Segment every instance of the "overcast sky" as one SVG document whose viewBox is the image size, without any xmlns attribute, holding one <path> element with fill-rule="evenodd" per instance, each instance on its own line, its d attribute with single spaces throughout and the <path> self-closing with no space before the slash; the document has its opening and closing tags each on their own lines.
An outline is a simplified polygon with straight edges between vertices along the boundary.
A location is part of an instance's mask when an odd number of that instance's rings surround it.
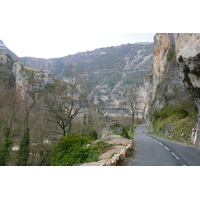
<svg viewBox="0 0 200 200">
<path fill-rule="evenodd" d="M 67 33 L 63 35 L 50 35 L 47 33 L 43 33 L 47 35 L 35 37 L 33 36 L 27 38 L 20 35 L 16 38 L 17 37 L 9 37 L 1 38 L 4 42 L 6 46 L 16 53 L 19 57 L 26 56 L 43 57 L 47 58 L 54 57 L 60 57 L 65 56 L 69 54 L 75 54 L 75 53 L 94 49 L 104 47 L 113 46 L 130 43 L 143 42 L 153 42 L 153 34 L 139 34 L 130 33 L 112 34 L 78 33 Z"/>
<path fill-rule="evenodd" d="M 122 44 L 140 42 L 146 41 L 153 42 L 154 33 L 159 32 L 177 32 L 171 29 L 174 21 L 176 29 L 182 26 L 190 28 L 191 23 L 187 23 L 188 18 L 184 19 L 183 15 L 177 26 L 177 22 L 172 15 L 163 15 L 163 9 L 157 9 L 160 4 L 158 0 L 141 0 L 133 3 L 133 0 L 46 0 L 1 0 L 0 8 L 0 40 L 4 41 L 5 45 L 20 57 L 25 56 L 43 57 L 45 58 L 66 56 L 67 55 L 102 47 L 113 46 Z M 165 8 L 170 10 L 170 14 L 175 9 L 166 3 Z M 152 10 L 152 5 L 156 3 L 156 10 Z M 198 13 L 198 9 L 195 7 L 192 13 Z M 183 5 L 182 10 L 185 10 Z M 186 4 L 186 9 L 188 8 Z"/>
<path fill-rule="evenodd" d="M 69 0 L 19 0 L 3 0 L 1 3 L 1 9 L 0 13 L 1 21 L 0 40 L 3 40 L 6 46 L 20 57 L 24 56 L 43 57 L 45 58 L 65 56 L 69 54 L 74 54 L 83 51 L 92 50 L 96 48 L 112 46 L 130 43 L 143 42 L 153 42 L 153 34 L 148 34 L 148 32 L 144 34 L 138 34 L 143 30 L 134 29 L 127 29 L 127 22 L 129 28 L 136 26 L 136 20 L 124 17 L 124 8 L 129 13 L 131 4 L 127 5 L 124 0 L 123 6 L 117 1 L 113 1 Z M 118 13 L 119 9 L 122 11 Z"/>
</svg>

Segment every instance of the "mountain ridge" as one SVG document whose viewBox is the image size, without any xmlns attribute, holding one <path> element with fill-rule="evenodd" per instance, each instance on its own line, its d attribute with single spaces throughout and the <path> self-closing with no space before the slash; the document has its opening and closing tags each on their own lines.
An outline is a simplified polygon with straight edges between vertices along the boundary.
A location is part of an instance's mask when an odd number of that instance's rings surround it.
<svg viewBox="0 0 200 200">
<path fill-rule="evenodd" d="M 2 40 L 0 40 L 0 51 L 5 53 L 9 55 L 15 60 L 19 59 L 19 57 L 13 52 L 8 48 L 6 46 Z"/>
<path fill-rule="evenodd" d="M 49 72 L 54 78 L 62 80 L 66 82 L 72 81 L 73 77 L 79 79 L 81 90 L 90 98 L 90 102 L 97 104 L 104 108 L 104 113 L 110 115 L 110 113 L 124 115 L 128 112 L 124 110 L 124 101 L 123 92 L 125 87 L 134 84 L 141 85 L 143 82 L 144 76 L 152 70 L 153 56 L 153 43 L 143 43 L 125 44 L 121 45 L 95 49 L 95 50 L 83 52 L 59 58 L 46 59 L 42 58 L 26 57 L 21 58 L 22 63 L 27 66 Z M 87 85 L 88 89 L 82 85 Z M 121 110 L 117 109 L 121 106 Z"/>
<path fill-rule="evenodd" d="M 59 79 L 68 82 L 75 78 L 74 76 L 79 76 L 80 89 L 88 96 L 91 102 L 98 105 L 103 108 L 104 115 L 126 115 L 128 109 L 124 110 L 124 101 L 123 92 L 125 87 L 134 84 L 141 85 L 143 82 L 144 76 L 150 72 L 152 67 L 153 47 L 153 43 L 147 42 L 142 42 L 131 44 L 129 43 L 116 46 L 98 48 L 91 51 L 79 52 L 75 54 L 57 58 L 52 58 L 48 59 L 44 58 L 26 57 L 18 57 L 4 45 L 2 40 L 1 43 L 1 48 L 9 54 L 12 53 L 16 59 L 20 61 L 24 66 L 28 66 L 34 69 L 45 71 L 51 74 L 55 79 Z"/>
</svg>

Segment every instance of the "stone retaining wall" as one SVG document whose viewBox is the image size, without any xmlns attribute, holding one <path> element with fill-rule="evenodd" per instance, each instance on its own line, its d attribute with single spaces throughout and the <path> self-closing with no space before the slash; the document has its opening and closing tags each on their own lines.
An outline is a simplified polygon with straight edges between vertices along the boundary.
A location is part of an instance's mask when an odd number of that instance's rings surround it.
<svg viewBox="0 0 200 200">
<path fill-rule="evenodd" d="M 108 141 L 107 143 L 115 145 L 111 147 L 111 149 L 100 156 L 99 157 L 99 161 L 95 162 L 81 164 L 80 166 L 113 166 L 124 165 L 122 164 L 126 162 L 128 152 L 130 152 L 134 150 L 134 144 L 133 140 L 129 140 L 117 135 L 115 136 L 114 134 L 115 141 L 112 136 L 112 140 Z M 111 159 L 110 157 L 114 154 L 114 156 Z M 106 140 L 108 140 L 108 138 L 103 138 Z M 120 138 L 122 143 L 118 143 L 121 141 L 119 140 Z M 113 153 L 117 153 L 115 154 Z"/>
</svg>

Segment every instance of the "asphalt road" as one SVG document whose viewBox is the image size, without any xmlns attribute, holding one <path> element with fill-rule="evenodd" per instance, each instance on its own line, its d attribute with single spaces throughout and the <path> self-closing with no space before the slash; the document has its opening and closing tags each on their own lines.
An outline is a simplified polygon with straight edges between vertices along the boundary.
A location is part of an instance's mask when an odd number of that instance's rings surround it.
<svg viewBox="0 0 200 200">
<path fill-rule="evenodd" d="M 200 150 L 192 147 L 175 142 L 152 135 L 148 134 L 148 130 L 145 125 L 141 125 L 137 127 L 135 137 L 134 135 L 134 140 L 136 147 L 135 152 L 131 159 L 129 161 L 127 165 L 128 166 L 200 166 Z"/>
</svg>

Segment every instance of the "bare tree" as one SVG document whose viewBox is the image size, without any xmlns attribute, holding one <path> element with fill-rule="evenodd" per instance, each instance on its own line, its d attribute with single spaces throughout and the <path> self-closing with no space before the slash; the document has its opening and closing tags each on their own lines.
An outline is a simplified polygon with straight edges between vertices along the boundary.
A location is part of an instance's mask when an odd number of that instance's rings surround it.
<svg viewBox="0 0 200 200">
<path fill-rule="evenodd" d="M 130 108 L 131 114 L 131 130 L 133 133 L 135 120 L 135 115 L 137 112 L 139 100 L 138 94 L 139 90 L 139 86 L 133 85 L 131 87 L 127 87 L 125 90 L 124 95 L 126 103 Z"/>
<path fill-rule="evenodd" d="M 0 113 L 1 111 L 0 120 L 0 128 L 3 129 L 3 135 L 9 138 L 12 131 L 13 125 L 16 118 L 16 116 L 19 110 L 19 104 L 16 93 L 14 90 L 10 89 L 2 89 L 4 90 L 0 91 Z"/>
<path fill-rule="evenodd" d="M 72 121 L 77 115 L 80 111 L 84 104 L 85 100 L 83 96 L 73 84 L 71 84 L 61 83 L 59 87 L 56 89 L 55 94 L 48 95 L 44 100 L 45 105 L 46 109 L 46 116 L 47 120 L 57 125 L 59 129 L 55 130 L 54 132 L 63 136 L 67 136 L 67 134 L 71 131 L 72 125 Z"/>
</svg>

